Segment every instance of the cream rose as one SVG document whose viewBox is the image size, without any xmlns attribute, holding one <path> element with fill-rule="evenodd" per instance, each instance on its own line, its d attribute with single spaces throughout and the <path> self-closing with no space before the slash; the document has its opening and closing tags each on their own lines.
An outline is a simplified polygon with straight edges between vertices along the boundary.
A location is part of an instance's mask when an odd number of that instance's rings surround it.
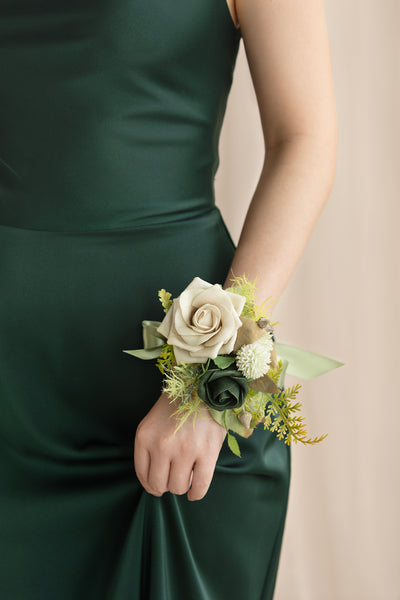
<svg viewBox="0 0 400 600">
<path fill-rule="evenodd" d="M 179 296 L 173 300 L 172 304 L 158 328 L 157 331 L 167 338 L 167 343 L 173 346 L 175 357 L 178 363 L 204 363 L 210 358 L 214 358 L 219 354 L 228 354 L 233 351 L 238 329 L 242 324 L 239 317 L 243 309 L 246 299 L 244 296 L 224 290 L 220 284 L 211 284 L 196 276 Z"/>
</svg>

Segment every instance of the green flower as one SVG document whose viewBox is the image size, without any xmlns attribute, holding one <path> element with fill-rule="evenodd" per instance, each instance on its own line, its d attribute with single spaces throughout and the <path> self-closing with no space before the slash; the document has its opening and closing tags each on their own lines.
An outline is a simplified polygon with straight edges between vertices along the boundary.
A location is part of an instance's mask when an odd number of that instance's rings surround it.
<svg viewBox="0 0 400 600">
<path fill-rule="evenodd" d="M 223 368 L 211 367 L 206 370 L 200 378 L 197 389 L 197 394 L 208 406 L 219 411 L 241 407 L 245 401 L 248 391 L 248 382 L 242 373 L 236 369 L 232 368 Z"/>
</svg>

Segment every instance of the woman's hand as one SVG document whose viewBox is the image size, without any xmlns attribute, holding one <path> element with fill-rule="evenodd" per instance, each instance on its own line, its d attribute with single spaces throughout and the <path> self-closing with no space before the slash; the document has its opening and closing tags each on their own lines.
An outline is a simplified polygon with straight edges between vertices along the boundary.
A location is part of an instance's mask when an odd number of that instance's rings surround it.
<svg viewBox="0 0 400 600">
<path fill-rule="evenodd" d="M 138 425 L 135 437 L 134 454 L 135 471 L 140 482 L 146 490 L 153 495 L 160 496 L 166 491 L 180 495 L 188 492 L 188 500 L 198 500 L 204 497 L 212 481 L 216 463 L 226 434 L 226 429 L 214 420 L 205 405 L 197 417 L 194 428 L 192 418 L 190 416 L 174 435 L 178 422 L 175 416 L 171 416 L 177 407 L 176 403 L 170 403 L 170 397 L 164 391 L 155 404 Z"/>
</svg>

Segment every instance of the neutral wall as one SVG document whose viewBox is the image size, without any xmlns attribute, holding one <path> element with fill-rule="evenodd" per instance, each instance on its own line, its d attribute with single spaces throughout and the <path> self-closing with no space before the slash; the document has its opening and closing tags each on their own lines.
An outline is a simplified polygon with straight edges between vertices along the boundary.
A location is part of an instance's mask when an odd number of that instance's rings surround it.
<svg viewBox="0 0 400 600">
<path fill-rule="evenodd" d="M 277 331 L 278 339 L 340 360 L 347 364 L 311 381 L 286 376 L 286 384 L 302 383 L 299 394 L 310 436 L 328 432 L 327 440 L 316 446 L 292 445 L 292 484 L 275 598 L 279 600 L 400 600 L 400 498 L 399 453 L 400 397 L 398 343 L 400 332 L 400 241 L 400 5 L 399 0 L 352 2 L 325 2 L 331 48 L 339 131 L 338 165 L 334 187 L 293 276 L 274 309 L 274 320 L 280 321 Z M 216 179 L 216 199 L 236 244 L 246 211 L 257 182 L 264 154 L 258 108 L 249 73 L 242 40 L 220 143 L 221 162 Z"/>
</svg>

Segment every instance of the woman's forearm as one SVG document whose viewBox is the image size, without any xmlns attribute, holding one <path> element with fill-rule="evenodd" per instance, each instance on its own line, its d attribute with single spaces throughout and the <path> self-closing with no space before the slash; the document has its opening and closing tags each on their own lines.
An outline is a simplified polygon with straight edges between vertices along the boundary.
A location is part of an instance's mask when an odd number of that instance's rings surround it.
<svg viewBox="0 0 400 600">
<path fill-rule="evenodd" d="M 317 140 L 314 136 L 300 136 L 289 141 L 285 141 L 269 150 L 258 184 L 248 209 L 232 264 L 223 286 L 225 288 L 232 284 L 230 277 L 232 273 L 236 276 L 245 274 L 251 281 L 257 278 L 256 301 L 261 303 L 269 297 L 267 312 L 271 314 L 281 294 L 284 290 L 299 260 L 332 189 L 336 170 L 336 141 Z"/>
</svg>

